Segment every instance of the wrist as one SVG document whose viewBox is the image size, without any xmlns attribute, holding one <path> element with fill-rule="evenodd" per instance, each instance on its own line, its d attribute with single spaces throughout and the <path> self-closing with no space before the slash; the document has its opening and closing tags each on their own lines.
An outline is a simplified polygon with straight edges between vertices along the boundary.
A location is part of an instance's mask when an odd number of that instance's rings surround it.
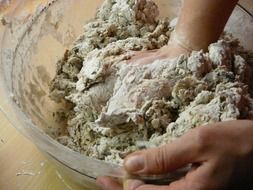
<svg viewBox="0 0 253 190">
<path fill-rule="evenodd" d="M 177 30 L 174 30 L 171 35 L 171 37 L 169 43 L 170 43 L 178 47 L 187 52 L 191 52 L 195 49 L 192 46 L 191 42 L 186 38 L 182 35 L 177 35 L 179 34 L 175 31 Z"/>
<path fill-rule="evenodd" d="M 192 51 L 188 51 L 190 50 L 184 48 L 177 43 L 176 43 L 173 41 L 169 41 L 168 45 L 167 45 L 163 47 L 159 50 L 157 55 L 159 56 L 157 57 L 164 58 L 171 58 L 171 59 L 179 57 L 181 55 L 189 56 L 191 52 Z"/>
</svg>

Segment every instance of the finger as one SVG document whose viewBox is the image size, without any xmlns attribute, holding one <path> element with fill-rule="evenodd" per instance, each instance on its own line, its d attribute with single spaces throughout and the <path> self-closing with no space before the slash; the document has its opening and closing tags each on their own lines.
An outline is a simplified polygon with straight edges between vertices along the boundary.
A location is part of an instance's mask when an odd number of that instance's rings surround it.
<svg viewBox="0 0 253 190">
<path fill-rule="evenodd" d="M 96 184 L 101 188 L 104 190 L 123 190 L 122 186 L 117 180 L 110 177 L 100 177 L 96 180 Z"/>
<path fill-rule="evenodd" d="M 203 178 L 208 179 L 209 175 L 204 174 L 207 173 L 211 173 L 207 171 L 211 170 L 209 169 L 206 164 L 205 166 L 200 166 L 203 168 L 193 168 L 189 173 L 187 177 L 188 178 L 182 178 L 182 179 L 172 183 L 170 185 L 164 186 L 160 186 L 144 184 L 143 182 L 135 180 L 130 180 L 128 181 L 128 185 L 124 186 L 125 187 L 127 186 L 129 188 L 124 188 L 124 190 L 184 190 L 188 189 L 195 190 L 202 190 L 208 188 L 203 184 L 208 184 L 208 182 L 202 182 L 203 180 Z M 202 179 L 202 181 L 198 180 L 201 179 Z"/>
<path fill-rule="evenodd" d="M 184 190 L 188 189 L 193 190 L 204 190 L 213 189 L 213 187 L 217 187 L 215 183 L 209 179 L 212 179 L 213 169 L 212 165 L 208 163 L 206 163 L 194 169 L 189 172 L 186 177 L 172 183 L 167 186 L 160 186 L 152 185 L 142 184 L 133 189 L 126 189 L 129 190 L 157 190 L 155 189 L 164 190 Z"/>
<path fill-rule="evenodd" d="M 220 185 L 219 180 L 216 179 L 216 175 L 215 168 L 212 163 L 206 162 L 200 166 L 194 170 L 193 170 L 186 175 L 186 177 L 172 183 L 169 186 L 171 190 L 183 190 L 187 189 L 196 190 L 203 190 L 216 189 L 220 189 L 219 186 Z M 222 177 L 223 176 L 220 176 L 221 180 L 223 180 Z"/>
<path fill-rule="evenodd" d="M 135 189 L 133 190 L 174 190 L 169 188 L 171 187 L 167 186 L 161 186 L 153 185 L 149 185 L 145 184 L 147 185 L 142 185 Z"/>
<path fill-rule="evenodd" d="M 167 173 L 174 170 L 187 165 L 187 164 L 196 162 L 200 161 L 200 142 L 198 139 L 198 132 L 193 131 L 176 140 L 172 143 L 156 148 L 149 149 L 142 151 L 137 152 L 130 155 L 126 157 L 124 164 L 125 168 L 129 173 L 136 174 L 162 174 Z"/>
<path fill-rule="evenodd" d="M 156 61 L 157 55 L 156 55 L 157 50 L 150 50 L 148 51 L 143 51 L 139 52 L 133 56 L 131 56 L 133 57 L 126 62 L 129 63 L 133 63 L 139 65 L 144 65 L 152 63 L 155 59 Z"/>
<path fill-rule="evenodd" d="M 135 190 L 140 186 L 144 184 L 145 183 L 139 180 L 126 180 L 124 183 L 124 190 Z"/>
</svg>

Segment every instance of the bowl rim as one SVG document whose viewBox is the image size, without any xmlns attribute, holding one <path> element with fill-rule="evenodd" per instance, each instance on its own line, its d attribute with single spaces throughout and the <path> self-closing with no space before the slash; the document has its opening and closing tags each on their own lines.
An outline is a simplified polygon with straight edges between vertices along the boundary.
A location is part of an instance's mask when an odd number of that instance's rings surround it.
<svg viewBox="0 0 253 190">
<path fill-rule="evenodd" d="M 238 2 L 236 6 L 249 15 L 249 16 L 253 18 L 253 13 L 250 11 L 239 2 Z"/>
</svg>

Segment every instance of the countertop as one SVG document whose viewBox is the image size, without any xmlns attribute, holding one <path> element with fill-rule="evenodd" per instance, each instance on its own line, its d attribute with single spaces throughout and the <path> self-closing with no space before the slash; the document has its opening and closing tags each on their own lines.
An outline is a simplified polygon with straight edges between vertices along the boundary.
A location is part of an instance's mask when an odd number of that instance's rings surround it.
<svg viewBox="0 0 253 190">
<path fill-rule="evenodd" d="M 4 115 L 0 112 L 0 177 L 0 190 L 82 190 L 86 190 L 78 187 L 76 185 L 70 184 L 65 181 L 59 173 L 54 167 L 37 149 L 33 144 L 21 135 L 11 126 L 9 122 Z"/>
<path fill-rule="evenodd" d="M 37 149 L 34 145 L 16 131 L 11 125 L 4 115 L 0 111 L 0 178 L 0 190 L 81 190 L 85 190 L 72 184 L 67 184 L 58 172 L 54 167 Z M 241 4 L 248 6 L 253 13 L 253 0 L 242 0 Z M 4 0 L 0 0 L 0 5 Z M 32 1 L 37 3 L 38 1 Z"/>
</svg>

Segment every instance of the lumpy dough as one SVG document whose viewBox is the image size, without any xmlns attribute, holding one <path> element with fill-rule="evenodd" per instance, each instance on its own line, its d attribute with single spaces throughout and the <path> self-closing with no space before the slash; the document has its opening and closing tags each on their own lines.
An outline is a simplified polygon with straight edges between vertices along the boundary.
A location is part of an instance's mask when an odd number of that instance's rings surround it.
<svg viewBox="0 0 253 190">
<path fill-rule="evenodd" d="M 103 160 L 110 163 L 121 164 L 125 156 L 134 151 L 168 143 L 181 136 L 193 128 L 216 122 L 239 119 L 251 118 L 253 107 L 251 96 L 252 69 L 253 59 L 252 53 L 245 51 L 234 38 L 227 34 L 222 35 L 219 41 L 210 45 L 207 52 L 193 51 L 189 57 L 181 56 L 176 59 L 169 59 L 157 60 L 149 64 L 141 65 L 129 62 L 135 51 L 158 49 L 166 45 L 174 28 L 169 19 L 158 19 L 159 9 L 153 1 L 145 0 L 106 0 L 96 14 L 95 19 L 84 26 L 84 32 L 75 43 L 72 49 L 67 51 L 61 60 L 57 64 L 57 73 L 50 86 L 50 97 L 55 101 L 60 102 L 64 101 L 69 102 L 73 105 L 67 114 L 67 135 L 60 135 L 57 140 L 76 151 L 88 156 Z"/>
</svg>

